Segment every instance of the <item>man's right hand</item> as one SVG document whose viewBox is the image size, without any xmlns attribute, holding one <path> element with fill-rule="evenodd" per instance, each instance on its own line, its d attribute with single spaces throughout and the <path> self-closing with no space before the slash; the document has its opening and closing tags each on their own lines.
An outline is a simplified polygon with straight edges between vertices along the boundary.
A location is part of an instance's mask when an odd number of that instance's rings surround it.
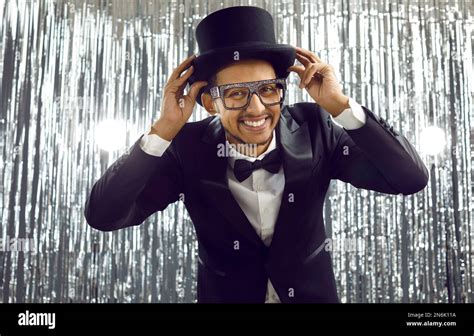
<svg viewBox="0 0 474 336">
<path fill-rule="evenodd" d="M 187 95 L 184 95 L 184 90 L 188 79 L 195 69 L 191 64 L 196 55 L 192 55 L 180 64 L 172 73 L 165 87 L 163 99 L 161 106 L 161 114 L 159 118 L 153 125 L 149 134 L 156 134 L 166 140 L 171 141 L 178 133 L 187 121 L 191 115 L 196 101 L 196 97 L 200 90 L 208 84 L 206 81 L 199 81 L 192 84 Z M 187 69 L 184 75 L 180 75 Z"/>
</svg>

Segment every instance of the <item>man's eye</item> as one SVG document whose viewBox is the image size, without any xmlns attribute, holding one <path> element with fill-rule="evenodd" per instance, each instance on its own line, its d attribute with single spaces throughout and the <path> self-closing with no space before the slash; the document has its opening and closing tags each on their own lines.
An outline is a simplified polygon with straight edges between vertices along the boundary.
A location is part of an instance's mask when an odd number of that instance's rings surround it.
<svg viewBox="0 0 474 336">
<path fill-rule="evenodd" d="M 271 92 L 275 91 L 275 87 L 271 86 L 266 86 L 262 88 L 259 90 L 262 92 Z"/>
<path fill-rule="evenodd" d="M 240 97 L 241 97 L 245 95 L 246 94 L 245 91 L 239 90 L 237 90 L 229 93 L 229 97 L 235 97 L 233 98 Z"/>
</svg>

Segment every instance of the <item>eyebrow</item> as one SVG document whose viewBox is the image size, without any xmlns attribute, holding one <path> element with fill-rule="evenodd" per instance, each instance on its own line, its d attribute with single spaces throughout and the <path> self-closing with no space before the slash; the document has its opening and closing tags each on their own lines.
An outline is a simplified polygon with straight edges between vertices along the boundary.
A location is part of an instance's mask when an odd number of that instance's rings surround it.
<svg viewBox="0 0 474 336">
<path fill-rule="evenodd" d="M 244 84 L 260 82 L 269 81 L 277 79 L 280 79 L 278 78 L 269 78 L 271 79 L 266 79 L 254 81 L 250 81 L 235 83 L 219 84 L 215 85 L 218 86 L 222 86 L 233 85 Z"/>
</svg>

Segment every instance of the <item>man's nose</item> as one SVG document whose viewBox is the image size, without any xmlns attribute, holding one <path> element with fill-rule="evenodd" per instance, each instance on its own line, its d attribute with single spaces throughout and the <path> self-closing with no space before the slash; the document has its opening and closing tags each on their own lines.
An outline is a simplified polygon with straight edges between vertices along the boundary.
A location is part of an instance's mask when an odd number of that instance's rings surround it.
<svg viewBox="0 0 474 336">
<path fill-rule="evenodd" d="M 262 103 L 260 99 L 257 94 L 255 92 L 251 94 L 249 106 L 247 108 L 248 111 L 257 113 L 262 112 L 265 110 L 265 106 Z"/>
</svg>

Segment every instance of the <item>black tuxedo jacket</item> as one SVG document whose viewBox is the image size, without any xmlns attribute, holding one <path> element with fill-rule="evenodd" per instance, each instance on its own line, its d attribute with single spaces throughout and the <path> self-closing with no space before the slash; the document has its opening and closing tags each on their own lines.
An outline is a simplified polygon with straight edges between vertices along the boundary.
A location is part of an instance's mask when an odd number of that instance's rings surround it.
<svg viewBox="0 0 474 336">
<path fill-rule="evenodd" d="M 229 190 L 226 176 L 227 158 L 217 156 L 218 148 L 225 144 L 225 134 L 219 118 L 210 117 L 201 121 L 187 123 L 175 138 L 162 157 L 151 156 L 142 151 L 138 141 L 112 165 L 94 185 L 85 206 L 84 214 L 90 226 L 102 231 L 110 231 L 141 224 L 150 215 L 182 199 L 194 224 L 199 247 L 198 280 L 198 302 L 244 303 L 264 303 L 267 281 L 270 277 L 282 303 L 339 303 L 330 253 L 322 247 L 326 238 L 322 210 L 330 179 L 338 179 L 349 183 L 356 187 L 391 194 L 412 194 L 424 189 L 428 180 L 428 172 L 412 145 L 382 119 L 363 107 L 367 117 L 365 125 L 355 130 L 346 130 L 333 124 L 328 113 L 314 103 L 298 103 L 291 106 L 284 106 L 276 130 L 277 146 L 282 150 L 285 184 L 280 208 L 271 245 L 267 248 L 257 234 Z"/>
</svg>

